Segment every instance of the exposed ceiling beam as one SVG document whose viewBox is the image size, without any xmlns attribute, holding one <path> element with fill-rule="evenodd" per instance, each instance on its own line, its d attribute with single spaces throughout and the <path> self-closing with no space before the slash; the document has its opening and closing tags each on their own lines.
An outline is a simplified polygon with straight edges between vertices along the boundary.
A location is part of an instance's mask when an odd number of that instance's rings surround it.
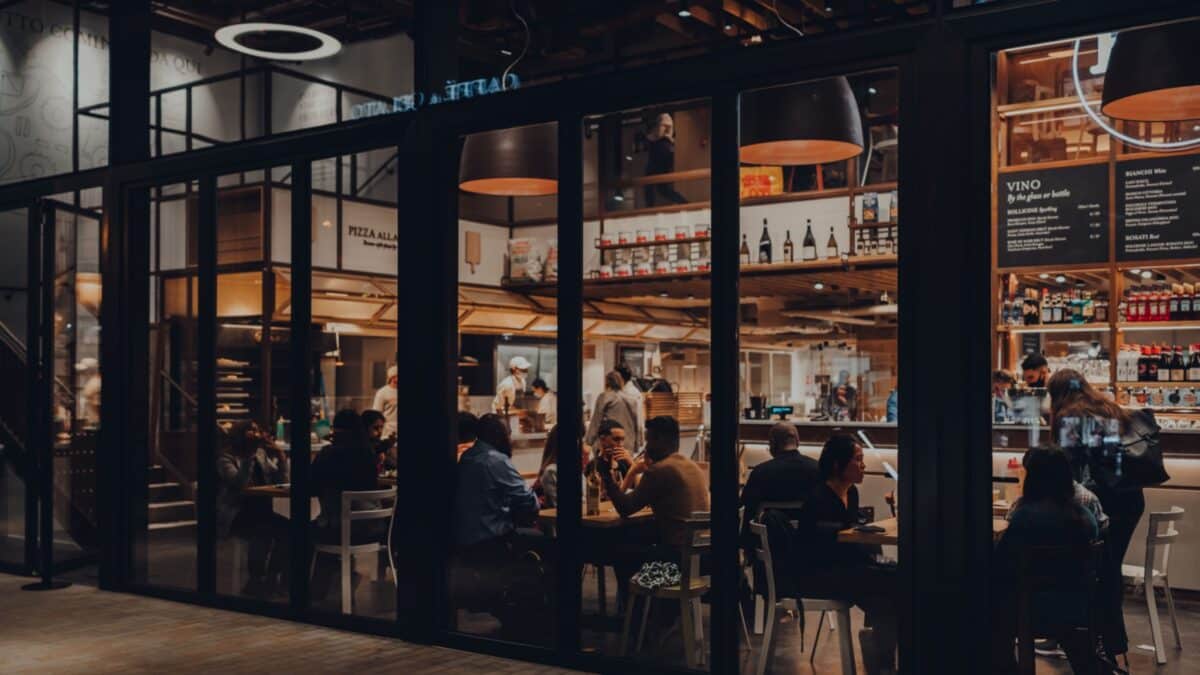
<svg viewBox="0 0 1200 675">
<path fill-rule="evenodd" d="M 746 4 L 737 0 L 724 0 L 722 3 L 722 11 L 740 22 L 760 31 L 767 30 L 771 27 L 771 20 L 765 16 L 747 6 Z"/>
</svg>

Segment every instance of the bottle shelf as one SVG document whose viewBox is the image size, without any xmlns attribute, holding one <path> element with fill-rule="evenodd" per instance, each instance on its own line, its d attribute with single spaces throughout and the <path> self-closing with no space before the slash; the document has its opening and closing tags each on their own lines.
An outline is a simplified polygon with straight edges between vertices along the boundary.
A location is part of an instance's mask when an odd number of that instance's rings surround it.
<svg viewBox="0 0 1200 675">
<path fill-rule="evenodd" d="M 1114 386 L 1121 387 L 1161 388 L 1175 388 L 1189 386 L 1200 387 L 1200 382 L 1196 381 L 1117 381 Z"/>
<path fill-rule="evenodd" d="M 598 243 L 594 247 L 600 251 L 608 251 L 659 247 L 659 246 L 682 245 L 710 242 L 712 237 L 705 236 L 703 237 L 692 237 L 681 239 L 675 239 L 659 240 L 643 242 L 615 243 L 606 245 Z"/>
<path fill-rule="evenodd" d="M 879 222 L 869 223 L 853 222 L 848 225 L 849 230 L 865 230 L 887 228 L 898 228 L 898 221 L 891 221 L 887 222 Z"/>
<path fill-rule="evenodd" d="M 1118 331 L 1123 332 L 1153 331 L 1160 330 L 1200 330 L 1200 320 L 1188 320 L 1186 321 L 1155 321 L 1133 322 L 1122 322 L 1118 324 Z"/>
<path fill-rule="evenodd" d="M 1110 332 L 1110 324 L 1093 322 L 1088 324 L 1043 324 L 1010 326 L 1006 325 L 997 325 L 997 332 L 1014 334 L 1037 333 L 1079 333 Z"/>
</svg>

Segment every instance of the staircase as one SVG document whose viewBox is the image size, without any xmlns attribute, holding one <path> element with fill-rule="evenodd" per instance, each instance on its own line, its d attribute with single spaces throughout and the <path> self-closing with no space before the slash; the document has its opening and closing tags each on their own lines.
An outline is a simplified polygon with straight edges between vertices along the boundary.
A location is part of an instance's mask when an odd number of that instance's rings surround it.
<svg viewBox="0 0 1200 675">
<path fill-rule="evenodd" d="M 172 481 L 161 465 L 153 465 L 148 468 L 148 492 L 149 496 L 148 511 L 148 530 L 155 531 L 194 528 L 196 524 L 196 508 L 194 502 L 186 498 L 182 483 Z"/>
</svg>

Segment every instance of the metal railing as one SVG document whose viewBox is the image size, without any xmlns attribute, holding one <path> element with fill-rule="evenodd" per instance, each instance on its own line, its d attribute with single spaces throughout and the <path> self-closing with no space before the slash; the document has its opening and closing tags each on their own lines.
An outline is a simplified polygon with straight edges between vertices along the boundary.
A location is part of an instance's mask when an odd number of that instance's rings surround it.
<svg viewBox="0 0 1200 675">
<path fill-rule="evenodd" d="M 393 100 L 391 96 L 336 82 L 272 64 L 266 64 L 233 71 L 151 91 L 150 98 L 154 111 L 149 130 L 154 132 L 153 156 L 163 156 L 164 135 L 182 136 L 184 143 L 184 152 L 194 150 L 197 142 L 207 145 L 218 145 L 274 135 L 273 83 L 276 76 L 285 77 L 333 89 L 335 94 L 335 117 L 330 123 L 336 124 L 344 122 L 344 111 L 347 95 L 392 105 Z M 196 131 L 193 91 L 200 88 L 231 81 L 239 82 L 239 96 L 238 133 L 235 139 L 219 139 Z M 163 120 L 163 98 L 181 92 L 185 96 L 184 123 L 183 128 L 170 127 Z M 398 153 L 390 158 L 360 184 L 357 174 L 357 162 L 351 162 L 349 194 L 355 196 L 362 194 L 390 165 L 398 160 Z M 248 130 L 254 127 L 248 106 L 251 78 L 262 76 L 258 84 L 260 100 L 257 123 L 262 133 L 254 133 Z M 76 118 L 85 117 L 108 121 L 108 101 L 76 108 Z"/>
</svg>

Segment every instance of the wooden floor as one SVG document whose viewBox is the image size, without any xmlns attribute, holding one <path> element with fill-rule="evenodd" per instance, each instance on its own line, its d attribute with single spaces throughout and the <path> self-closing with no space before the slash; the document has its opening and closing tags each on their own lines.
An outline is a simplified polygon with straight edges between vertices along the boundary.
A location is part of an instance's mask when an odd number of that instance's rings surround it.
<svg viewBox="0 0 1200 675">
<path fill-rule="evenodd" d="M 574 672 L 442 648 L 415 645 L 394 639 L 369 636 L 284 621 L 125 594 L 101 592 L 84 584 L 53 592 L 26 592 L 19 589 L 30 579 L 0 574 L 0 673 L 81 674 L 124 673 L 404 673 L 409 674 L 500 673 L 545 674 Z"/>
</svg>

